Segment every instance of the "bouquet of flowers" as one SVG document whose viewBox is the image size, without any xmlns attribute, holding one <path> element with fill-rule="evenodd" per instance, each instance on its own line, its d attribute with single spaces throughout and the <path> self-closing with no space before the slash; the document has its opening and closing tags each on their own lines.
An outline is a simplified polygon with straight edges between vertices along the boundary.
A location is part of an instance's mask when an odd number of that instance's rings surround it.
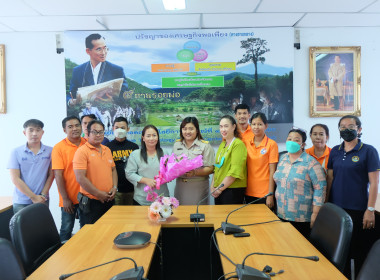
<svg viewBox="0 0 380 280">
<path fill-rule="evenodd" d="M 184 154 L 178 157 L 174 153 L 170 156 L 166 155 L 160 158 L 160 167 L 159 174 L 154 177 L 157 183 L 156 187 L 158 190 L 160 185 L 171 181 L 177 178 L 190 171 L 203 166 L 203 157 L 201 154 L 193 159 L 190 159 Z"/>
<path fill-rule="evenodd" d="M 146 200 L 153 202 L 148 210 L 148 216 L 151 221 L 165 220 L 173 214 L 173 209 L 179 207 L 179 201 L 174 197 L 167 197 L 159 196 L 154 190 L 159 190 L 161 185 L 165 183 L 169 182 L 190 171 L 197 168 L 203 166 L 202 154 L 191 160 L 184 154 L 178 157 L 174 154 L 170 155 L 171 156 L 165 155 L 160 160 L 160 167 L 159 174 L 154 177 L 156 181 L 156 186 L 152 187 L 148 186 L 145 186 L 144 190 L 147 194 Z"/>
<path fill-rule="evenodd" d="M 178 207 L 179 205 L 179 201 L 174 197 L 168 197 L 158 196 L 154 202 L 151 205 L 148 210 L 148 216 L 151 221 L 156 222 L 160 221 L 164 221 L 173 214 L 173 209 Z"/>
</svg>

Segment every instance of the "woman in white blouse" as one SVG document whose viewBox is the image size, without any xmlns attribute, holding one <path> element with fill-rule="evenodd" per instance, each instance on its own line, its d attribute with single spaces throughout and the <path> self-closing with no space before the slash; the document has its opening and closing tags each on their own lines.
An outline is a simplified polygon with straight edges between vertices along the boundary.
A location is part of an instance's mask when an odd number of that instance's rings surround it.
<svg viewBox="0 0 380 280">
<path fill-rule="evenodd" d="M 144 187 L 148 186 L 152 187 L 156 185 L 156 180 L 154 180 L 154 176 L 159 174 L 160 164 L 160 159 L 164 154 L 162 149 L 160 146 L 159 134 L 157 128 L 152 125 L 146 125 L 142 131 L 141 144 L 141 148 L 132 152 L 129 158 L 126 168 L 126 177 L 134 186 L 134 205 L 151 205 L 151 202 L 146 200 L 147 193 L 144 191 Z M 170 196 L 167 185 L 166 183 L 161 185 L 159 190 L 156 191 L 158 195 Z"/>
</svg>

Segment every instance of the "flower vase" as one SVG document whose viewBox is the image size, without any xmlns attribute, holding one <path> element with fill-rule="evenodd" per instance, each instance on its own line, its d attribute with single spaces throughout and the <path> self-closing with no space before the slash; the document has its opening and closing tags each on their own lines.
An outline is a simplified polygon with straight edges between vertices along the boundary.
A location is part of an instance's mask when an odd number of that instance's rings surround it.
<svg viewBox="0 0 380 280">
<path fill-rule="evenodd" d="M 163 222 L 164 222 L 168 219 L 167 218 L 159 217 L 157 220 L 158 223 Z"/>
</svg>

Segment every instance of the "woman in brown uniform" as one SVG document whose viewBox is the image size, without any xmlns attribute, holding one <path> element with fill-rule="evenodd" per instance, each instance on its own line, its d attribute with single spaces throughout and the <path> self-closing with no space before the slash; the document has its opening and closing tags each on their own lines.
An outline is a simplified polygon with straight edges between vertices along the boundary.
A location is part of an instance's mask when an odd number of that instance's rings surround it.
<svg viewBox="0 0 380 280">
<path fill-rule="evenodd" d="M 208 175 L 212 173 L 214 168 L 213 165 L 215 158 L 215 154 L 214 150 L 209 143 L 202 138 L 199 128 L 198 120 L 194 117 L 186 117 L 182 122 L 180 126 L 180 139 L 175 142 L 173 149 L 173 153 L 179 156 L 183 154 L 187 155 L 190 160 L 201 154 L 203 157 L 203 166 L 187 173 L 177 179 L 174 195 L 179 201 L 181 205 L 195 205 L 204 197 L 208 194 L 209 188 L 209 177 Z M 202 204 L 208 204 L 208 200 L 204 200 Z"/>
</svg>

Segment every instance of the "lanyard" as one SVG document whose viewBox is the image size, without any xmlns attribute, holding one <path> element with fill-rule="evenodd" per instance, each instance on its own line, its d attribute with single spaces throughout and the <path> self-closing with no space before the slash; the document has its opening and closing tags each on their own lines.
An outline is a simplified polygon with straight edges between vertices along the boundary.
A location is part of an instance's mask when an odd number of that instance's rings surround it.
<svg viewBox="0 0 380 280">
<path fill-rule="evenodd" d="M 228 151 L 232 145 L 235 139 L 235 137 L 234 137 L 228 147 L 226 151 L 224 151 L 223 156 L 224 158 L 224 156 Z M 222 154 L 221 152 L 218 157 L 218 161 L 216 162 L 220 162 L 220 158 Z"/>
</svg>

